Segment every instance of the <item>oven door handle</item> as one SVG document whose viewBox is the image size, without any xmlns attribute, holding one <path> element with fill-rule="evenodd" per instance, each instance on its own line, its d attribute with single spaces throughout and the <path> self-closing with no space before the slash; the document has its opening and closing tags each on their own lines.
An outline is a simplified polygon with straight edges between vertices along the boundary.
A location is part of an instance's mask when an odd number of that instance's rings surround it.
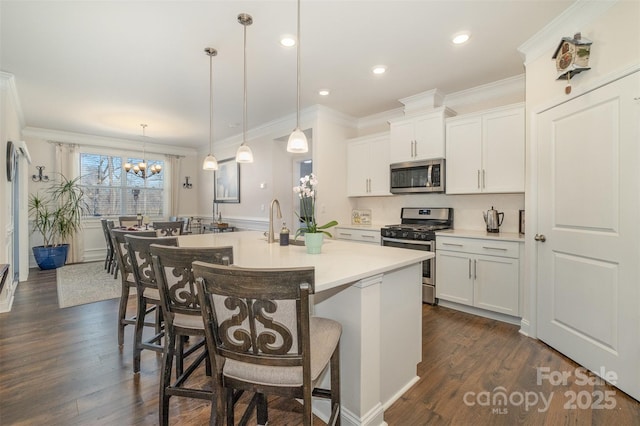
<svg viewBox="0 0 640 426">
<path fill-rule="evenodd" d="M 383 246 L 385 241 L 392 242 L 405 244 L 424 245 L 431 247 L 433 246 L 434 241 L 423 241 L 413 240 L 399 239 L 383 237 L 382 240 L 383 244 Z"/>
<path fill-rule="evenodd" d="M 426 186 L 428 187 L 432 187 L 432 170 L 433 166 L 431 165 L 429 165 L 427 169 L 427 181 Z"/>
</svg>

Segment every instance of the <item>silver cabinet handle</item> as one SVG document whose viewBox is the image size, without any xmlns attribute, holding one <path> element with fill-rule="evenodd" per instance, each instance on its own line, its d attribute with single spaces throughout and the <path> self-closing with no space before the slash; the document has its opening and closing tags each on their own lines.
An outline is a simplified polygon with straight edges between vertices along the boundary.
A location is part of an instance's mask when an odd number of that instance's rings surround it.
<svg viewBox="0 0 640 426">
<path fill-rule="evenodd" d="M 534 238 L 535 241 L 545 242 L 546 240 L 546 236 L 543 234 L 536 234 Z"/>
<path fill-rule="evenodd" d="M 362 235 L 362 238 L 366 238 L 375 239 L 376 237 L 372 235 Z"/>
<path fill-rule="evenodd" d="M 414 157 L 417 157 L 418 156 L 417 149 L 417 140 L 414 140 Z"/>
<path fill-rule="evenodd" d="M 480 189 L 480 171 L 478 168 L 477 173 L 477 188 Z"/>
<path fill-rule="evenodd" d="M 483 249 L 496 250 L 506 251 L 508 250 L 507 248 L 497 247 L 482 246 Z"/>
<path fill-rule="evenodd" d="M 468 275 L 469 279 L 471 279 L 471 264 L 472 260 L 470 258 L 469 260 Z"/>
<path fill-rule="evenodd" d="M 463 245 L 461 244 L 451 243 L 443 242 L 442 245 L 453 246 L 459 247 L 463 247 Z"/>
<path fill-rule="evenodd" d="M 477 279 L 477 260 L 474 259 L 474 279 Z"/>
<path fill-rule="evenodd" d="M 482 173 L 482 188 L 486 188 L 485 171 L 483 168 Z"/>
<path fill-rule="evenodd" d="M 338 234 L 341 236 L 345 236 L 349 237 L 353 235 L 350 233 L 342 233 L 342 232 Z"/>
</svg>

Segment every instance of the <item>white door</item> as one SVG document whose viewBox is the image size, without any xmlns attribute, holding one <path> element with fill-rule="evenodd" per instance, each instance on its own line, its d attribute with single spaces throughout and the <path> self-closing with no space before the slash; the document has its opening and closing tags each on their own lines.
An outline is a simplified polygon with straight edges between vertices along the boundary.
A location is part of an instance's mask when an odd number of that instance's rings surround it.
<svg viewBox="0 0 640 426">
<path fill-rule="evenodd" d="M 639 143 L 640 103 L 640 73 L 636 73 L 543 112 L 537 118 L 538 167 L 537 180 L 539 194 L 538 203 L 537 245 L 538 337 L 559 351 L 596 373 L 613 372 L 618 376 L 616 386 L 635 398 L 640 399 L 640 157 Z M 539 240 L 543 234 L 547 242 Z"/>
</svg>

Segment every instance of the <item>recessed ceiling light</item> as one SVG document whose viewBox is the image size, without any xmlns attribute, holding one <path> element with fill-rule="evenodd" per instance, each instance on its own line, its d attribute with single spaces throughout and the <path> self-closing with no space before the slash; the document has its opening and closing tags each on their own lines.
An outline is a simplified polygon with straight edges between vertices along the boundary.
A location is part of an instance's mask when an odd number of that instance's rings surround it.
<svg viewBox="0 0 640 426">
<path fill-rule="evenodd" d="M 291 36 L 283 36 L 280 41 L 280 44 L 285 47 L 290 47 L 295 46 L 296 42 L 295 38 Z"/>
<path fill-rule="evenodd" d="M 374 67 L 373 66 L 372 72 L 375 74 L 379 74 L 377 75 L 383 74 L 385 73 L 387 69 L 386 66 L 382 65 L 378 65 Z"/>
<path fill-rule="evenodd" d="M 456 33 L 452 38 L 452 42 L 455 44 L 461 44 L 465 43 L 469 40 L 470 36 L 471 35 L 467 32 L 463 32 L 459 33 Z"/>
<path fill-rule="evenodd" d="M 330 93 L 330 91 L 326 89 L 322 89 L 318 91 L 318 94 L 322 96 L 328 96 Z"/>
</svg>

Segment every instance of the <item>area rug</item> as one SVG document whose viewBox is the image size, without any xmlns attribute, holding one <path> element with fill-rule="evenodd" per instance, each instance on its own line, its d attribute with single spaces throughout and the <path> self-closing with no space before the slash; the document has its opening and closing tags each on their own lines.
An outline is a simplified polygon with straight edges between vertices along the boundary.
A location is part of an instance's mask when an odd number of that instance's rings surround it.
<svg viewBox="0 0 640 426">
<path fill-rule="evenodd" d="M 59 308 L 63 308 L 90 303 L 115 298 L 119 298 L 121 293 L 121 281 L 120 276 L 116 279 L 104 269 L 104 262 L 92 262 L 67 265 L 57 269 L 57 287 Z"/>
</svg>

